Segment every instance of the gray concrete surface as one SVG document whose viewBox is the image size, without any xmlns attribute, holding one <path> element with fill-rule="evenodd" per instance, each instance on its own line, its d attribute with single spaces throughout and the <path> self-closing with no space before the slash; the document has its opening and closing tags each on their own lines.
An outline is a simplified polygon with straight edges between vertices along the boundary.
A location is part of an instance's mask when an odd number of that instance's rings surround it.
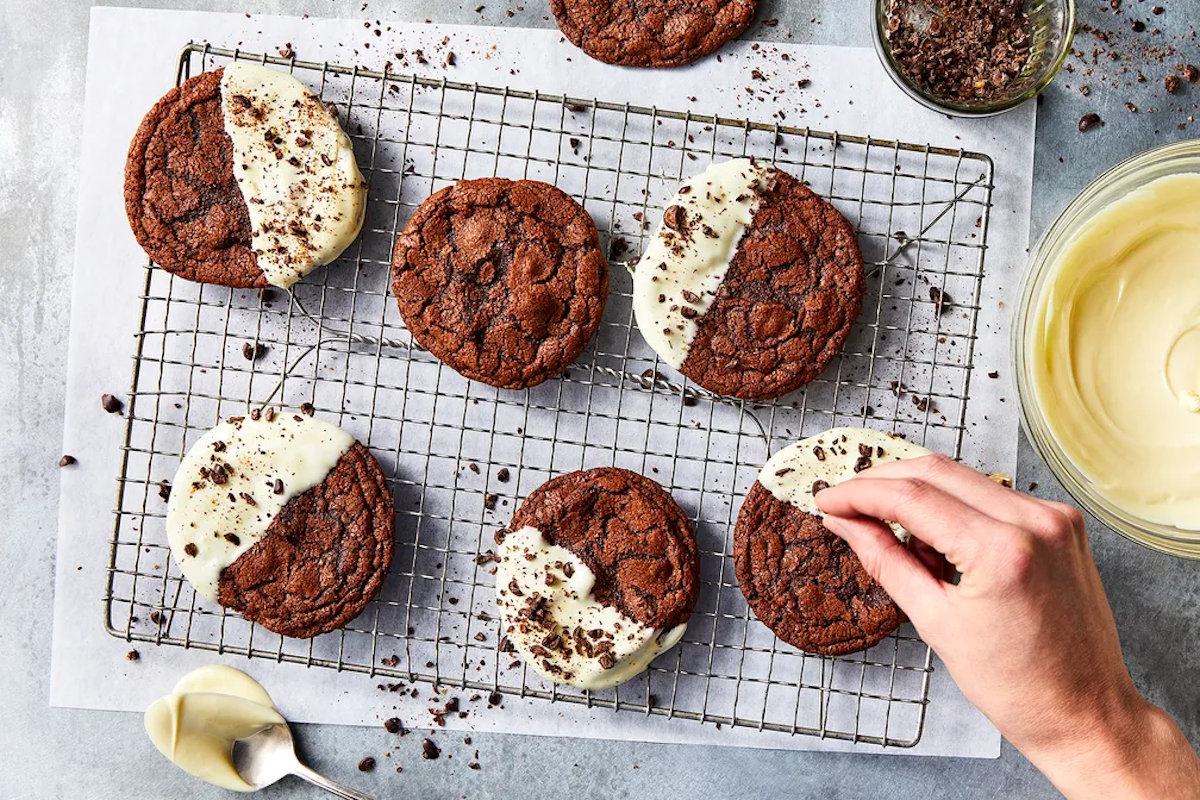
<svg viewBox="0 0 1200 800">
<path fill-rule="evenodd" d="M 48 708 L 49 640 L 65 358 L 75 212 L 76 181 L 89 1 L 81 0 L 3 0 L 0 4 L 0 251 L 7 256 L 0 268 L 0 483 L 6 496 L 0 514 L 0 666 L 4 712 L 0 727 L 0 798 L 167 798 L 227 796 L 178 777 L 146 744 L 137 715 L 82 712 Z M 392 753 L 403 775 L 384 767 L 364 776 L 354 768 L 363 755 L 382 756 L 389 739 L 382 729 L 304 726 L 299 735 L 314 767 L 383 795 L 428 798 L 687 797 L 1054 797 L 1053 788 L 1007 743 L 998 761 L 813 754 L 476 735 L 484 769 L 466 770 L 465 758 L 422 763 L 415 742 Z M 1200 100 L 1200 84 L 1168 102 L 1161 80 L 1175 62 L 1200 63 L 1200 45 L 1191 30 L 1200 18 L 1200 0 L 1157 0 L 1167 12 L 1152 17 L 1149 2 L 1125 0 L 1126 15 L 1114 18 L 1107 0 L 1080 0 L 1083 21 L 1128 31 L 1130 17 L 1141 17 L 1164 31 L 1125 39 L 1152 42 L 1174 41 L 1182 51 L 1162 62 L 1100 60 L 1095 73 L 1087 76 L 1082 61 L 1046 92 L 1038 123 L 1033 212 L 1035 236 L 1087 182 L 1115 162 L 1154 144 L 1197 135 L 1200 124 L 1177 129 Z M 1200 744 L 1200 708 L 1195 671 L 1200 659 L 1200 565 L 1150 553 L 1093 523 L 1092 540 L 1134 677 L 1145 693 L 1177 718 L 1192 741 Z M 756 26 L 746 35 L 770 41 L 793 29 L 793 41 L 868 45 L 867 0 L 760 0 L 760 19 L 779 18 L 778 28 Z M 544 0 L 370 0 L 366 14 L 376 18 L 548 27 Z M 191 3 L 144 0 L 113 4 L 352 17 L 363 15 L 361 0 L 197 0 Z M 1018 483 L 1044 497 L 1066 499 L 1036 455 L 1023 441 Z M 1108 124 L 1085 135 L 1075 129 L 1085 111 L 1098 111 Z M 290 783 L 267 793 L 274 797 L 316 797 L 315 791 Z M 1120 69 L 1128 63 L 1147 75 L 1142 85 Z M 1075 43 L 1090 56 L 1093 40 L 1083 34 Z"/>
</svg>

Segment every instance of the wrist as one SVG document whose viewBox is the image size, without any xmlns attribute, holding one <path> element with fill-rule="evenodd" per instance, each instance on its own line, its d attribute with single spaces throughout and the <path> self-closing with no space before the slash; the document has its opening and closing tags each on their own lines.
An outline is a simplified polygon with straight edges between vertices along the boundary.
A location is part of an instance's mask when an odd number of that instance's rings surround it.
<svg viewBox="0 0 1200 800">
<path fill-rule="evenodd" d="M 1066 797 L 1156 797 L 1171 796 L 1187 787 L 1180 796 L 1193 796 L 1192 792 L 1200 792 L 1200 761 L 1173 719 L 1161 709 L 1145 700 L 1135 691 L 1133 695 L 1089 718 L 1078 720 L 1076 730 L 1052 745 L 1029 750 L 1026 754 Z"/>
</svg>

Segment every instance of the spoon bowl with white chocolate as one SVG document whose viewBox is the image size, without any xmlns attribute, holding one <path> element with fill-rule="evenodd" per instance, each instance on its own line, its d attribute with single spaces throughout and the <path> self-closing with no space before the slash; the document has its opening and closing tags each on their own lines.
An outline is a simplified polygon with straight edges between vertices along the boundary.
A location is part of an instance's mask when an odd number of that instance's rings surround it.
<svg viewBox="0 0 1200 800">
<path fill-rule="evenodd" d="M 370 796 L 330 780 L 307 767 L 296 756 L 291 731 L 264 688 L 244 672 L 221 665 L 210 665 L 194 670 L 179 681 L 171 693 L 154 702 L 145 712 L 145 726 L 150 739 L 161 753 L 189 774 L 217 786 L 234 791 L 252 792 L 275 783 L 288 775 L 296 776 L 346 800 L 371 800 Z"/>
</svg>

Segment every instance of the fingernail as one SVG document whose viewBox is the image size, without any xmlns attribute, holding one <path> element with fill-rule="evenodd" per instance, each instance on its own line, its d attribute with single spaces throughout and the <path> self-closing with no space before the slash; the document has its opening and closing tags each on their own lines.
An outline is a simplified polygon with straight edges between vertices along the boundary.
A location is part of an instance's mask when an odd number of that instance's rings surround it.
<svg viewBox="0 0 1200 800">
<path fill-rule="evenodd" d="M 837 517 L 826 515 L 823 519 L 824 526 L 831 532 L 840 537 L 844 538 L 846 527 L 843 521 Z"/>
</svg>

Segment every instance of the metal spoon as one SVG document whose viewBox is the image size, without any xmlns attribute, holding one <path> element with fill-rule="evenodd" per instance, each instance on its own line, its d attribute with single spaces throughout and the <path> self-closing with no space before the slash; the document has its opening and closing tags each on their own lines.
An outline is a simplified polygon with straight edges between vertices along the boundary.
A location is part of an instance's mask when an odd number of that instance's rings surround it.
<svg viewBox="0 0 1200 800">
<path fill-rule="evenodd" d="M 275 783 L 288 774 L 294 775 L 338 797 L 348 800 L 374 800 L 370 796 L 330 780 L 301 763 L 296 755 L 292 735 L 286 722 L 271 726 L 249 737 L 235 742 L 233 750 L 233 763 L 241 778 L 257 790 Z"/>
</svg>

